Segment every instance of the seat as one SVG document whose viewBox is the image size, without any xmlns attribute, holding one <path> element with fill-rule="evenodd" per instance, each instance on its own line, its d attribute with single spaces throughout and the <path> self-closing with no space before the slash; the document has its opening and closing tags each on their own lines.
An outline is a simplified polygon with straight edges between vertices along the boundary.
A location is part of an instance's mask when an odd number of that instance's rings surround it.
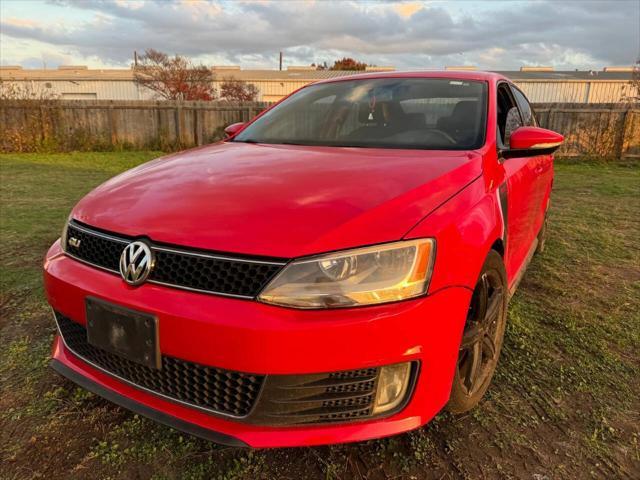
<svg viewBox="0 0 640 480">
<path fill-rule="evenodd" d="M 443 131 L 452 137 L 460 145 L 465 145 L 474 143 L 475 138 L 478 132 L 477 124 L 478 120 L 478 112 L 479 102 L 474 100 L 465 100 L 457 102 L 450 116 L 440 118 L 437 123 L 437 128 Z"/>
</svg>

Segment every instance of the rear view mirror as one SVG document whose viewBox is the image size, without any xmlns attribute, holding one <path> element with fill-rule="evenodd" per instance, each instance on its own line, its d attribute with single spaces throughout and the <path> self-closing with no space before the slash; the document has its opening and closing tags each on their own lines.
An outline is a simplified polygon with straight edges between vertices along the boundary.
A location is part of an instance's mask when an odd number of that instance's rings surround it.
<svg viewBox="0 0 640 480">
<path fill-rule="evenodd" d="M 552 153 L 559 148 L 564 140 L 563 135 L 550 130 L 537 127 L 520 127 L 513 132 L 510 137 L 510 148 L 501 151 L 503 158 L 524 157 L 549 154 Z"/>
<path fill-rule="evenodd" d="M 237 122 L 239 123 L 234 123 L 228 126 L 224 129 L 224 133 L 226 134 L 227 138 L 231 137 L 238 133 L 246 124 L 245 122 Z"/>
</svg>

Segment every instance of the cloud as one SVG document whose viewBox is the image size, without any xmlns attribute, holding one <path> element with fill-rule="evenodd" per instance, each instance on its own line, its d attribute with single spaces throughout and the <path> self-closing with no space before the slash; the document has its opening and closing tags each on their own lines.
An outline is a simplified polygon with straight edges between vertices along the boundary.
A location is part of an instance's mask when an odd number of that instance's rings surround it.
<svg viewBox="0 0 640 480">
<path fill-rule="evenodd" d="M 448 64 L 476 64 L 489 69 L 516 68 L 523 64 L 542 64 L 573 68 L 587 68 L 607 64 L 631 64 L 640 53 L 640 3 L 635 1 L 607 2 L 500 2 L 479 4 L 466 2 L 339 2 L 305 1 L 269 2 L 265 1 L 209 2 L 187 0 L 115 1 L 56 0 L 53 4 L 63 12 L 66 8 L 83 12 L 82 20 L 50 22 L 34 19 L 28 10 L 21 16 L 2 18 L 0 28 L 5 39 L 13 40 L 3 47 L 3 56 L 19 57 L 12 49 L 17 40 L 37 41 L 47 45 L 49 50 L 58 48 L 81 59 L 95 58 L 107 65 L 127 65 L 134 51 L 151 47 L 168 52 L 191 56 L 206 62 L 229 63 L 266 67 L 275 65 L 278 51 L 283 50 L 289 64 L 331 61 L 337 57 L 350 56 L 378 65 L 391 64 L 402 68 L 439 67 Z"/>
<path fill-rule="evenodd" d="M 401 16 L 406 18 L 411 16 L 418 11 L 422 9 L 422 4 L 418 2 L 412 2 L 404 3 L 404 2 L 395 6 L 395 11 Z"/>
</svg>

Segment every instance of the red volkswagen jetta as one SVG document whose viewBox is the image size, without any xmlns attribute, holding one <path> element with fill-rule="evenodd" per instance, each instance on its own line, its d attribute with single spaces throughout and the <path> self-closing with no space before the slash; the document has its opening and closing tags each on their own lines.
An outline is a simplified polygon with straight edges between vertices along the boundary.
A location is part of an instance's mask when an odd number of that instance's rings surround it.
<svg viewBox="0 0 640 480">
<path fill-rule="evenodd" d="M 564 137 L 537 127 L 536 117 L 523 93 L 505 78 L 491 73 L 449 71 L 361 75 L 329 80 L 304 87 L 246 125 L 231 125 L 227 141 L 160 158 L 113 178 L 84 197 L 73 210 L 61 236 L 46 255 L 44 279 L 58 329 L 53 348 L 52 368 L 80 385 L 124 407 L 184 431 L 224 444 L 258 447 L 292 446 L 357 441 L 400 433 L 421 426 L 446 405 L 454 412 L 464 412 L 477 404 L 489 386 L 503 343 L 507 303 L 533 253 L 544 246 L 545 222 L 553 179 L 553 153 Z"/>
</svg>

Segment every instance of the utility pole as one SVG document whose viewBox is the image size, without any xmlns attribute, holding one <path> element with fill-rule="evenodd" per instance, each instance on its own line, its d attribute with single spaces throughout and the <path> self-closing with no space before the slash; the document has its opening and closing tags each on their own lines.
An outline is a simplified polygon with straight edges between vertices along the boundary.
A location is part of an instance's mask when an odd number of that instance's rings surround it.
<svg viewBox="0 0 640 480">
<path fill-rule="evenodd" d="M 283 53 L 281 50 L 279 53 L 279 70 L 282 71 L 283 63 Z"/>
</svg>

